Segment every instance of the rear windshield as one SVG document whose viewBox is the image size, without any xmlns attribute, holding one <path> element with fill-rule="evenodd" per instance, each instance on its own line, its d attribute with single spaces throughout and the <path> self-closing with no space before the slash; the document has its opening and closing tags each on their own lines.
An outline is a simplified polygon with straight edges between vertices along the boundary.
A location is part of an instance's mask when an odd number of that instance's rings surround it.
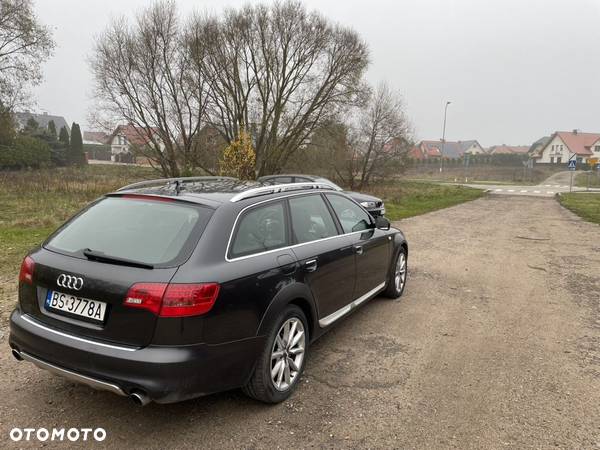
<svg viewBox="0 0 600 450">
<path fill-rule="evenodd" d="M 96 203 L 70 221 L 53 236 L 49 240 L 45 245 L 48 249 L 84 258 L 83 251 L 89 248 L 95 252 L 101 252 L 107 256 L 126 259 L 152 265 L 168 266 L 174 264 L 191 253 L 191 248 L 197 241 L 212 213 L 212 209 L 174 201 L 164 201 L 136 198 L 108 197 Z"/>
</svg>

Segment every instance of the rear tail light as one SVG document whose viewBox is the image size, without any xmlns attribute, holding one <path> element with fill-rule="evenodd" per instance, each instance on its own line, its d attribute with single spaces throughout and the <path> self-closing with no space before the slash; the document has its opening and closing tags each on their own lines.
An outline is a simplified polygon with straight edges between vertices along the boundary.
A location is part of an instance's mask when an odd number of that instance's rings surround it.
<svg viewBox="0 0 600 450">
<path fill-rule="evenodd" d="M 167 284 L 159 283 L 137 283 L 130 288 L 125 298 L 124 305 L 130 307 L 148 310 L 157 315 L 161 312 L 160 311 L 162 300 Z"/>
<path fill-rule="evenodd" d="M 219 284 L 215 283 L 187 284 L 141 283 L 137 283 L 130 288 L 124 302 L 124 306 L 148 310 L 160 317 L 184 317 L 205 314 L 211 310 L 218 296 L 219 290 Z"/>
<path fill-rule="evenodd" d="M 164 295 L 161 309 L 160 316 L 165 317 L 178 317 L 199 315 L 204 314 L 211 310 L 215 302 L 219 292 L 219 285 L 216 283 L 208 283 L 204 284 L 169 284 Z"/>
<path fill-rule="evenodd" d="M 31 257 L 27 256 L 24 259 L 21 266 L 19 276 L 19 282 L 21 283 L 32 284 L 33 275 L 35 264 Z"/>
</svg>

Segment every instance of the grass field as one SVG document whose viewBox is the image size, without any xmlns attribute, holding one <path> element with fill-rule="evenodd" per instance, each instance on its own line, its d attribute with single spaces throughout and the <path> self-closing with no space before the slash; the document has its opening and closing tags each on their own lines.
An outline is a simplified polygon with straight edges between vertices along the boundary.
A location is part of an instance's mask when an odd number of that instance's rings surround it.
<svg viewBox="0 0 600 450">
<path fill-rule="evenodd" d="M 600 172 L 597 171 L 592 173 L 582 173 L 578 174 L 575 180 L 575 185 L 581 187 L 600 188 Z"/>
<path fill-rule="evenodd" d="M 386 216 L 391 220 L 397 220 L 452 206 L 481 197 L 486 193 L 482 190 L 474 189 L 466 187 L 450 185 L 442 185 L 420 182 L 397 182 L 371 188 L 366 190 L 370 194 L 378 196 L 384 199 L 386 206 Z"/>
<path fill-rule="evenodd" d="M 83 168 L 63 168 L 48 170 L 13 172 L 0 172 L 0 318 L 6 318 L 16 298 L 16 279 L 22 258 L 31 249 L 42 242 L 54 230 L 73 214 L 91 201 L 106 193 L 131 182 L 156 177 L 152 169 L 141 167 L 96 165 Z M 395 220 L 458 204 L 482 196 L 483 191 L 454 186 L 440 186 L 426 183 L 400 182 L 365 190 L 385 198 L 390 220 Z"/>
<path fill-rule="evenodd" d="M 562 205 L 575 213 L 584 219 L 595 223 L 600 224 L 600 194 L 592 193 L 568 193 L 559 196 L 559 201 Z"/>
</svg>

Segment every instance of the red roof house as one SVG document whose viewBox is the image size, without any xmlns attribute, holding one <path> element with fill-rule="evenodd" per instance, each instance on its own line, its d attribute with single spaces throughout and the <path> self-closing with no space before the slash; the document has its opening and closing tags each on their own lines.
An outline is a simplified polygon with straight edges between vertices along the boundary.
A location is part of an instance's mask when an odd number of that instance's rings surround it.
<svg viewBox="0 0 600 450">
<path fill-rule="evenodd" d="M 588 133 L 577 130 L 570 131 L 572 132 L 560 131 L 555 132 L 540 152 L 536 155 L 537 163 L 548 163 L 565 164 L 571 159 L 575 159 L 580 163 L 585 163 L 588 159 L 600 157 L 600 133 Z"/>
</svg>

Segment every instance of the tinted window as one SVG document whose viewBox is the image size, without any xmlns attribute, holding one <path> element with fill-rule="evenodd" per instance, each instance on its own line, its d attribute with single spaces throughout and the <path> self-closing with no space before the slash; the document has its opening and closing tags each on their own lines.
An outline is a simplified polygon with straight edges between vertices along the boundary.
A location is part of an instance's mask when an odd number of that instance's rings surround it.
<svg viewBox="0 0 600 450">
<path fill-rule="evenodd" d="M 277 183 L 285 184 L 292 183 L 292 177 L 286 176 L 288 177 L 277 177 L 270 180 L 273 181 Z"/>
<path fill-rule="evenodd" d="M 302 243 L 337 235 L 337 230 L 333 219 L 325 203 L 319 194 L 299 197 L 289 199 L 291 213 L 292 227 L 297 243 Z"/>
<path fill-rule="evenodd" d="M 81 255 L 83 250 L 88 248 L 111 256 L 129 259 L 153 265 L 166 264 L 178 258 L 186 243 L 194 238 L 193 231 L 198 226 L 203 228 L 212 214 L 212 210 L 194 205 L 190 205 L 180 202 L 172 202 L 127 198 L 107 198 L 97 203 L 76 217 L 46 243 L 49 249 L 70 254 Z"/>
<path fill-rule="evenodd" d="M 339 195 L 326 195 L 331 204 L 340 222 L 345 233 L 348 233 L 368 229 L 372 223 L 370 215 L 352 201 Z"/>
<path fill-rule="evenodd" d="M 254 208 L 243 215 L 236 232 L 230 256 L 237 257 L 274 249 L 287 245 L 284 209 L 282 202 Z"/>
<path fill-rule="evenodd" d="M 295 177 L 294 179 L 296 183 L 302 182 L 310 182 L 313 181 L 309 179 L 304 177 Z"/>
</svg>

